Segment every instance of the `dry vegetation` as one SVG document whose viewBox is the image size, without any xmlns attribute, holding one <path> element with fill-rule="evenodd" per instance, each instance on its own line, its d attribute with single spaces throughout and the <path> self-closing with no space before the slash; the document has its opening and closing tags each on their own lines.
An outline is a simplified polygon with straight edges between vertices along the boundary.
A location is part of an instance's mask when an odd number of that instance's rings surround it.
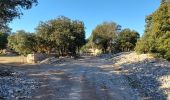
<svg viewBox="0 0 170 100">
<path fill-rule="evenodd" d="M 20 56 L 2 56 L 4 57 L 0 57 L 0 63 L 7 64 L 17 64 L 17 63 L 21 64 L 26 63 L 26 57 Z"/>
</svg>

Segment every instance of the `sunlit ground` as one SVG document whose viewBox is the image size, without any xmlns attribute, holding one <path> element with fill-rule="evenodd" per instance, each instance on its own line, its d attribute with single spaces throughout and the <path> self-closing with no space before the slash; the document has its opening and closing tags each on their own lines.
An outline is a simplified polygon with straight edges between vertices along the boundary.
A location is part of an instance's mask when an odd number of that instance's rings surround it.
<svg viewBox="0 0 170 100">
<path fill-rule="evenodd" d="M 0 56 L 0 63 L 5 63 L 3 64 L 8 63 L 8 64 L 11 63 L 21 63 L 21 64 L 26 62 L 26 57 L 20 56 Z"/>
</svg>

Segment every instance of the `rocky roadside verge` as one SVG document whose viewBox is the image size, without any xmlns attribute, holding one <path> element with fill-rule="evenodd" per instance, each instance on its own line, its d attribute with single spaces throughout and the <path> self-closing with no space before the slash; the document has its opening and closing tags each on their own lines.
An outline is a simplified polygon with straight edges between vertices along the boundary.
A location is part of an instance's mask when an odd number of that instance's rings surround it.
<svg viewBox="0 0 170 100">
<path fill-rule="evenodd" d="M 56 57 L 50 57 L 48 58 L 47 58 L 39 62 L 39 64 L 53 64 L 51 65 L 66 63 L 64 62 L 69 62 L 73 60 L 74 60 L 74 58 L 66 57 L 54 58 Z"/>
<path fill-rule="evenodd" d="M 151 55 L 147 54 L 143 54 L 139 55 L 133 52 L 126 52 L 128 53 L 124 53 L 118 54 L 112 58 L 114 64 L 113 65 L 117 71 L 118 71 L 126 77 L 129 82 L 130 85 L 136 90 L 140 92 L 140 96 L 145 100 L 163 100 L 170 99 L 170 62 L 163 60 L 153 58 Z"/>
<path fill-rule="evenodd" d="M 31 98 L 31 95 L 36 88 L 38 87 L 38 82 L 37 84 L 36 80 L 28 78 L 24 73 L 14 71 L 14 70 L 11 69 L 13 68 L 8 68 L 9 66 L 0 65 L 0 100 L 18 100 L 22 99 L 27 100 Z"/>
</svg>

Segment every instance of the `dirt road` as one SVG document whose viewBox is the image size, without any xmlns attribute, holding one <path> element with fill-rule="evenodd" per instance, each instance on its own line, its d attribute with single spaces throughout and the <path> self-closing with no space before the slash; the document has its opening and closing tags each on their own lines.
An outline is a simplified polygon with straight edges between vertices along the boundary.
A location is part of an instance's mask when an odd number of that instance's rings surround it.
<svg viewBox="0 0 170 100">
<path fill-rule="evenodd" d="M 132 89 L 128 84 L 127 80 L 125 79 L 123 75 L 122 75 L 116 71 L 115 72 L 113 66 L 112 68 L 112 63 L 103 59 L 99 58 L 89 57 L 85 57 L 85 58 L 77 60 L 73 60 L 69 62 L 66 62 L 62 64 L 52 65 L 26 65 L 16 68 L 15 67 L 15 71 L 21 72 L 26 74 L 26 76 L 30 79 L 36 80 L 39 84 L 33 92 L 32 90 L 31 97 L 27 100 L 31 99 L 32 100 L 138 100 L 140 99 L 137 92 Z"/>
</svg>

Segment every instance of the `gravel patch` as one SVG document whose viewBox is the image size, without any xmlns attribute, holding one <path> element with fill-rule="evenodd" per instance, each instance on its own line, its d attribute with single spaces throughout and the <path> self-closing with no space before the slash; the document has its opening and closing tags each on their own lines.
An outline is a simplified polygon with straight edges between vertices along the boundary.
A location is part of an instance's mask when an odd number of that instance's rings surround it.
<svg viewBox="0 0 170 100">
<path fill-rule="evenodd" d="M 37 84 L 36 80 L 31 79 L 27 77 L 24 73 L 15 72 L 13 71 L 9 71 L 9 68 L 7 72 L 7 70 L 5 70 L 4 74 L 0 76 L 0 100 L 2 99 L 3 100 L 17 100 L 22 99 L 27 100 L 31 98 L 31 94 L 35 92 L 34 91 L 38 86 L 38 82 Z"/>
<path fill-rule="evenodd" d="M 148 100 L 163 100 L 170 99 L 170 62 L 163 60 L 153 58 L 151 55 L 147 54 L 143 54 L 139 55 L 133 52 L 129 52 L 131 53 L 121 53 L 121 54 L 117 56 L 112 58 L 114 65 L 112 66 L 121 68 L 120 72 L 126 77 L 129 82 L 130 85 L 138 91 L 140 92 L 140 95 L 143 99 Z"/>
</svg>

